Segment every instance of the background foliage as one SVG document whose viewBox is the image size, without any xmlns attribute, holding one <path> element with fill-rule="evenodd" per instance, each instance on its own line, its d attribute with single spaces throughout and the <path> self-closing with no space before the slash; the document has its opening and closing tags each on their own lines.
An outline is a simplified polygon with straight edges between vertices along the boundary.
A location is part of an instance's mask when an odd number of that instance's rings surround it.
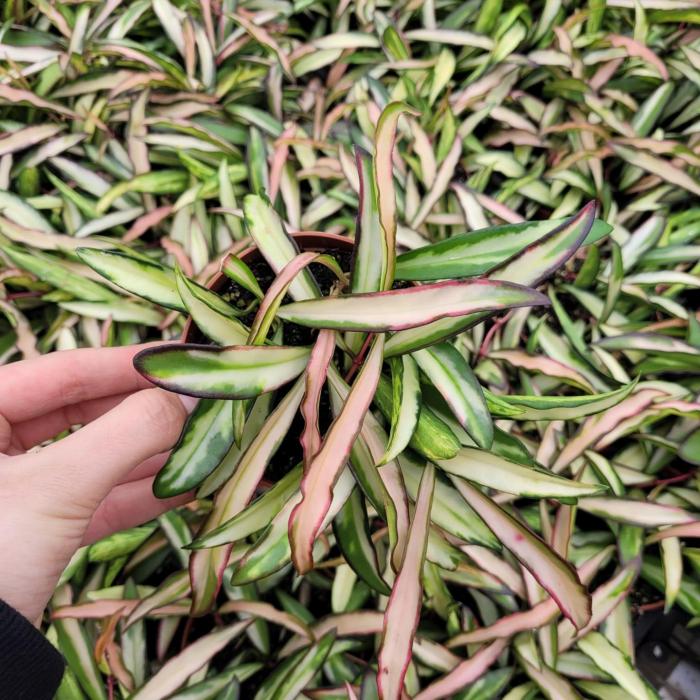
<svg viewBox="0 0 700 700">
<path fill-rule="evenodd" d="M 543 466 L 588 463 L 586 480 L 598 479 L 623 500 L 580 516 L 567 553 L 574 565 L 601 555 L 597 588 L 612 580 L 631 591 L 637 570 L 658 593 L 658 601 L 700 617 L 699 551 L 682 539 L 698 529 L 682 530 L 657 542 L 669 515 L 629 501 L 679 508 L 693 521 L 700 506 L 696 478 L 700 331 L 697 321 L 699 243 L 700 9 L 684 0 L 611 0 L 524 2 L 237 2 L 147 0 L 90 2 L 5 0 L 0 42 L 0 355 L 5 362 L 54 350 L 179 337 L 185 318 L 105 285 L 73 252 L 80 246 L 118 248 L 180 268 L 204 282 L 217 270 L 222 254 L 247 245 L 239 204 L 244 194 L 264 188 L 291 228 L 353 234 L 359 197 L 352 145 L 372 149 L 376 120 L 388 101 L 404 100 L 419 113 L 400 122 L 395 163 L 400 244 L 408 249 L 498 223 L 565 217 L 596 197 L 613 233 L 583 250 L 548 285 L 555 306 L 479 325 L 458 339 L 482 383 L 498 394 L 566 393 L 567 384 L 603 392 L 636 377 L 666 383 L 631 396 L 626 410 L 575 421 L 498 421 Z M 206 499 L 82 551 L 75 558 L 55 596 L 53 610 L 64 609 L 46 628 L 70 662 L 59 698 L 127 697 L 184 647 L 189 651 L 135 697 L 230 698 L 241 697 L 293 697 L 304 688 L 307 697 L 372 697 L 374 685 L 365 659 L 378 638 L 375 627 L 359 638 L 355 626 L 377 617 L 387 600 L 368 591 L 329 543 L 322 567 L 301 579 L 287 569 L 256 585 L 226 587 L 218 613 L 190 620 L 184 544 L 190 541 L 208 506 Z M 448 575 L 425 568 L 424 617 L 406 686 L 413 695 L 452 670 L 476 647 L 453 641 L 458 635 L 535 603 L 540 593 L 507 556 L 496 565 L 483 549 L 468 545 L 458 566 Z M 639 687 L 606 666 L 606 640 L 634 659 L 630 629 L 636 605 L 617 595 L 600 640 L 552 653 L 550 624 L 532 639 L 518 638 L 514 651 L 458 697 L 491 697 L 510 687 L 510 697 L 645 697 Z M 555 502 L 516 500 L 517 512 L 547 539 L 568 511 Z M 273 604 L 281 618 L 262 617 L 246 628 L 217 628 L 256 608 L 231 606 L 225 599 Z M 320 640 L 293 668 L 281 661 L 307 624 Z M 331 649 L 320 617 L 352 613 L 335 620 L 339 638 Z M 276 666 L 295 677 L 273 690 L 263 685 Z M 179 668 L 175 687 L 161 684 Z"/>
</svg>

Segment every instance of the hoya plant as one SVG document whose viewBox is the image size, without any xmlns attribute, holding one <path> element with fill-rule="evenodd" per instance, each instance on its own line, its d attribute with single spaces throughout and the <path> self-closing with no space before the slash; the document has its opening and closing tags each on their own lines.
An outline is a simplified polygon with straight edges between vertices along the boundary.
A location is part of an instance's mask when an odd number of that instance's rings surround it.
<svg viewBox="0 0 700 700">
<path fill-rule="evenodd" d="M 360 196 L 354 240 L 293 234 L 262 192 L 244 197 L 242 216 L 254 249 L 225 258 L 215 291 L 153 261 L 121 250 L 78 249 L 81 259 L 116 286 L 192 318 L 183 343 L 150 347 L 135 358 L 136 368 L 159 387 L 201 398 L 153 488 L 160 498 L 194 491 L 201 503 L 211 503 L 193 537 L 181 537 L 189 571 L 176 572 L 150 596 L 130 607 L 127 626 L 151 612 L 186 605 L 191 615 L 238 613 L 248 621 L 210 633 L 181 653 L 179 672 L 167 665 L 134 694 L 135 698 L 165 697 L 245 629 L 259 647 L 259 621 L 283 626 L 287 640 L 271 653 L 277 667 L 256 683 L 256 698 L 293 698 L 323 673 L 340 683 L 365 678 L 363 696 L 396 700 L 407 692 L 422 699 L 459 696 L 482 684 L 488 698 L 507 685 L 514 669 L 502 663 L 511 653 L 524 672 L 553 697 L 576 697 L 573 685 L 555 671 L 556 657 L 577 644 L 587 662 L 574 655 L 569 662 L 625 671 L 623 686 L 639 698 L 656 695 L 608 638 L 594 631 L 629 591 L 640 564 L 634 546 L 591 595 L 590 584 L 611 563 L 611 546 L 579 547 L 574 561 L 568 556 L 575 510 L 655 526 L 691 523 L 696 518 L 681 508 L 622 499 L 618 474 L 591 446 L 607 439 L 619 422 L 673 391 L 659 383 L 606 382 L 594 370 L 570 371 L 565 364 L 511 349 L 490 356 L 519 368 L 540 370 L 570 389 L 552 396 L 534 390 L 525 394 L 485 389 L 473 368 L 480 355 L 464 343 L 464 332 L 479 326 L 496 331 L 505 323 L 517 334 L 533 308 L 552 305 L 560 320 L 567 314 L 545 284 L 580 250 L 610 233 L 592 201 L 567 220 L 526 222 L 481 230 L 398 254 L 392 153 L 397 123 L 407 106 L 392 102 L 378 120 L 373 154 L 355 149 Z M 330 591 L 333 613 L 313 622 L 307 610 L 285 593 L 278 608 L 267 595 L 291 575 L 292 585 Z M 541 444 L 534 449 L 506 429 L 514 422 L 544 426 Z M 468 590 L 480 609 L 483 626 L 461 613 L 451 590 Z M 563 445 L 561 421 L 582 422 L 580 432 Z M 546 665 L 528 632 L 539 628 Z M 540 323 L 543 344 L 560 342 Z M 377 635 L 378 647 L 355 640 Z M 515 500 L 540 506 L 513 510 Z"/>
</svg>

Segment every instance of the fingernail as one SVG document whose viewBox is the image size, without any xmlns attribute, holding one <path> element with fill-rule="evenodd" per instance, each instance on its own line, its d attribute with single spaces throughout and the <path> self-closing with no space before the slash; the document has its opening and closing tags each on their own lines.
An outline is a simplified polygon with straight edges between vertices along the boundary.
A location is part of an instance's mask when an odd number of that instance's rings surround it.
<svg viewBox="0 0 700 700">
<path fill-rule="evenodd" d="M 178 394 L 178 397 L 182 403 L 188 413 L 191 413 L 199 402 L 199 398 L 181 394 Z"/>
</svg>

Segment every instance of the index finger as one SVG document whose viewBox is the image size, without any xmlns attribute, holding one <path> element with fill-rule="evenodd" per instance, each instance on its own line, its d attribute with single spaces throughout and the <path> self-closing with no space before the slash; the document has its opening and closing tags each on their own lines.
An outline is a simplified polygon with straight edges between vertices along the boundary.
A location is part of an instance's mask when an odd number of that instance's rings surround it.
<svg viewBox="0 0 700 700">
<path fill-rule="evenodd" d="M 37 358 L 14 363 L 0 367 L 0 413 L 12 424 L 41 416 L 59 408 L 91 399 L 132 392 L 152 386 L 150 382 L 141 376 L 134 368 L 132 362 L 134 355 L 148 345 L 138 345 L 110 348 L 88 348 L 55 352 Z"/>
</svg>

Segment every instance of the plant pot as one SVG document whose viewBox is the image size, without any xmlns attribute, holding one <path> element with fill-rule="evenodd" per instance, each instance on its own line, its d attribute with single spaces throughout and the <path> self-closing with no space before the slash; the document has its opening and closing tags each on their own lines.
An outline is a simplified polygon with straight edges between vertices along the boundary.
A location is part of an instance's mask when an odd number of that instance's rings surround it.
<svg viewBox="0 0 700 700">
<path fill-rule="evenodd" d="M 349 238 L 335 234 L 316 232 L 300 232 L 292 234 L 301 252 L 311 251 L 316 252 L 332 252 L 353 253 L 353 240 Z M 252 245 L 236 256 L 248 265 L 265 260 L 256 245 Z M 207 288 L 220 294 L 231 281 L 223 272 L 219 272 L 206 284 Z M 190 316 L 185 325 L 181 338 L 182 342 L 193 342 L 199 334 L 199 330 L 193 322 Z"/>
</svg>

